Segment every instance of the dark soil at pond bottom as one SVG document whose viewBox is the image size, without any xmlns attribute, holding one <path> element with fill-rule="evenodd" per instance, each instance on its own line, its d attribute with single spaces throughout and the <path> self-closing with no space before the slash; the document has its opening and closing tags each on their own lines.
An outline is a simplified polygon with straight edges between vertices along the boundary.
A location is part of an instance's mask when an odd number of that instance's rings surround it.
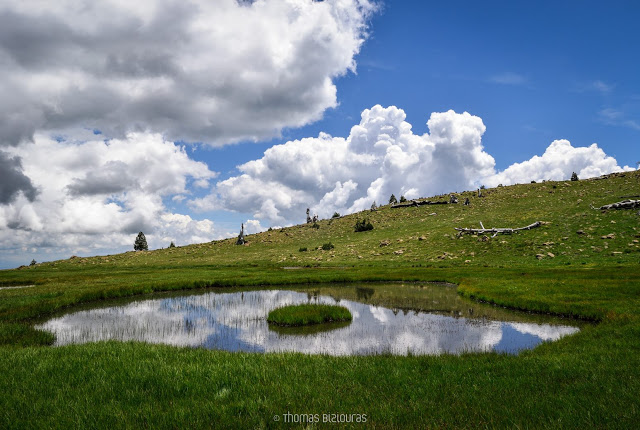
<svg viewBox="0 0 640 430">
<path fill-rule="evenodd" d="M 56 345 L 92 342 L 112 339 L 126 341 L 131 340 L 235 351 L 265 352 L 292 351 L 316 354 L 345 355 L 392 354 L 430 354 L 496 351 L 510 353 L 532 348 L 545 341 L 552 341 L 579 331 L 579 322 L 513 312 L 461 299 L 452 287 L 445 285 L 396 285 L 326 286 L 309 289 L 283 290 L 231 291 L 217 290 L 199 294 L 147 299 L 119 305 L 79 311 L 61 316 L 43 323 L 38 327 L 56 333 Z M 310 329 L 273 329 L 265 319 L 270 310 L 287 305 L 303 303 L 339 304 L 349 309 L 353 317 L 353 322 Z"/>
</svg>

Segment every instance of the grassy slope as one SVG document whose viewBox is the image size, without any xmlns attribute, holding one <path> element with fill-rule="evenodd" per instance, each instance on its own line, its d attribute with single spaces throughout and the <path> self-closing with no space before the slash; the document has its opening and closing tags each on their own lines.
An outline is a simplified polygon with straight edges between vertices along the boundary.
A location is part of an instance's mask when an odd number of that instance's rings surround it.
<svg viewBox="0 0 640 430">
<path fill-rule="evenodd" d="M 620 196 L 640 193 L 640 175 L 636 172 L 600 180 L 519 185 L 488 190 L 484 199 L 471 197 L 471 206 L 449 205 L 382 210 L 321 221 L 319 230 L 304 225 L 248 236 L 249 246 L 234 246 L 232 240 L 140 253 L 90 258 L 76 258 L 0 273 L 0 286 L 34 284 L 34 288 L 0 290 L 0 345 L 0 363 L 5 370 L 0 377 L 0 416 L 0 427 L 51 426 L 148 425 L 179 426 L 193 420 L 198 427 L 224 422 L 231 426 L 283 426 L 272 421 L 273 414 L 338 412 L 367 413 L 371 422 L 379 427 L 424 426 L 630 426 L 639 420 L 640 311 L 640 218 L 635 210 L 599 212 L 588 208 L 620 200 Z M 455 357 L 311 357 L 292 354 L 256 355 L 179 349 L 170 347 L 112 343 L 55 348 L 14 346 L 51 342 L 51 337 L 31 329 L 30 321 L 76 303 L 155 291 L 221 285 L 247 285 L 376 280 L 448 280 L 459 284 L 460 294 L 519 308 L 599 319 L 603 322 L 569 338 L 514 357 L 491 355 Z M 483 241 L 471 236 L 456 239 L 454 226 L 520 227 L 538 220 L 548 222 L 538 229 Z M 353 225 L 364 215 L 376 226 L 372 232 L 353 233 Z M 336 247 L 329 252 L 316 249 L 330 240 Z M 284 270 L 288 266 L 304 267 L 298 270 Z"/>
</svg>

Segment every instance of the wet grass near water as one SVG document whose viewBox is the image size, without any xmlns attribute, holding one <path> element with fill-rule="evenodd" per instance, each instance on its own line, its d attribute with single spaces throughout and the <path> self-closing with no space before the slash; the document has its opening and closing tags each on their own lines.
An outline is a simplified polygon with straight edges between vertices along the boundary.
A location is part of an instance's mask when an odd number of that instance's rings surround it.
<svg viewBox="0 0 640 430">
<path fill-rule="evenodd" d="M 299 305 L 291 305 L 275 309 L 268 313 L 267 321 L 271 324 L 290 327 L 337 322 L 352 321 L 352 316 L 349 310 L 343 306 L 320 304 L 301 304 Z"/>
</svg>

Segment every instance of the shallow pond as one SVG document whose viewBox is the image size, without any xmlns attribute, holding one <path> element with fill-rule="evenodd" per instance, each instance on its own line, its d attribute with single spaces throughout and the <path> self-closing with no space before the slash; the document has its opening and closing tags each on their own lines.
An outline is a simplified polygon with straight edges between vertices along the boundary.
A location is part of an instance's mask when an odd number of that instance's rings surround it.
<svg viewBox="0 0 640 430">
<path fill-rule="evenodd" d="M 266 352 L 291 351 L 316 354 L 343 355 L 363 355 L 387 353 L 402 355 L 413 355 L 489 351 L 513 353 L 578 332 L 578 321 L 561 320 L 510 311 L 465 300 L 459 297 L 453 287 L 446 285 L 395 285 L 363 286 L 329 286 L 310 289 L 212 290 L 197 294 L 152 298 L 93 309 L 82 310 L 57 317 L 37 326 L 56 334 L 56 345 L 112 340 L 130 340 L 235 351 Z M 270 310 L 287 304 L 310 303 L 339 304 L 348 308 L 353 316 L 353 322 L 288 329 L 269 326 L 265 319 Z"/>
</svg>

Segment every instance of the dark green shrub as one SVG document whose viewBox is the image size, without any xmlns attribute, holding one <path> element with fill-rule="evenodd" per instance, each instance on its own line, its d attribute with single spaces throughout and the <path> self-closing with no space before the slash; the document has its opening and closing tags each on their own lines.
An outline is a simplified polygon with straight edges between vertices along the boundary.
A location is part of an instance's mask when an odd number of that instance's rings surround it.
<svg viewBox="0 0 640 430">
<path fill-rule="evenodd" d="M 398 202 L 394 194 L 393 193 L 390 197 L 389 202 L 389 204 L 397 204 Z"/>
<path fill-rule="evenodd" d="M 354 226 L 355 232 L 360 232 L 364 231 L 373 230 L 373 225 L 365 219 L 360 220 L 356 221 L 355 228 Z"/>
<path fill-rule="evenodd" d="M 331 217 L 334 218 L 339 218 L 341 216 L 338 212 L 334 212 L 333 216 Z"/>
<path fill-rule="evenodd" d="M 325 250 L 330 250 L 335 248 L 335 246 L 330 242 L 322 244 L 322 249 Z"/>
<path fill-rule="evenodd" d="M 401 195 L 400 202 L 401 203 L 406 202 L 407 200 L 404 195 Z"/>
<path fill-rule="evenodd" d="M 318 224 L 314 222 L 312 225 L 312 228 L 318 229 L 320 228 L 319 224 Z"/>
<path fill-rule="evenodd" d="M 300 247 L 299 250 L 299 252 L 306 252 L 308 250 L 307 247 Z"/>
</svg>

